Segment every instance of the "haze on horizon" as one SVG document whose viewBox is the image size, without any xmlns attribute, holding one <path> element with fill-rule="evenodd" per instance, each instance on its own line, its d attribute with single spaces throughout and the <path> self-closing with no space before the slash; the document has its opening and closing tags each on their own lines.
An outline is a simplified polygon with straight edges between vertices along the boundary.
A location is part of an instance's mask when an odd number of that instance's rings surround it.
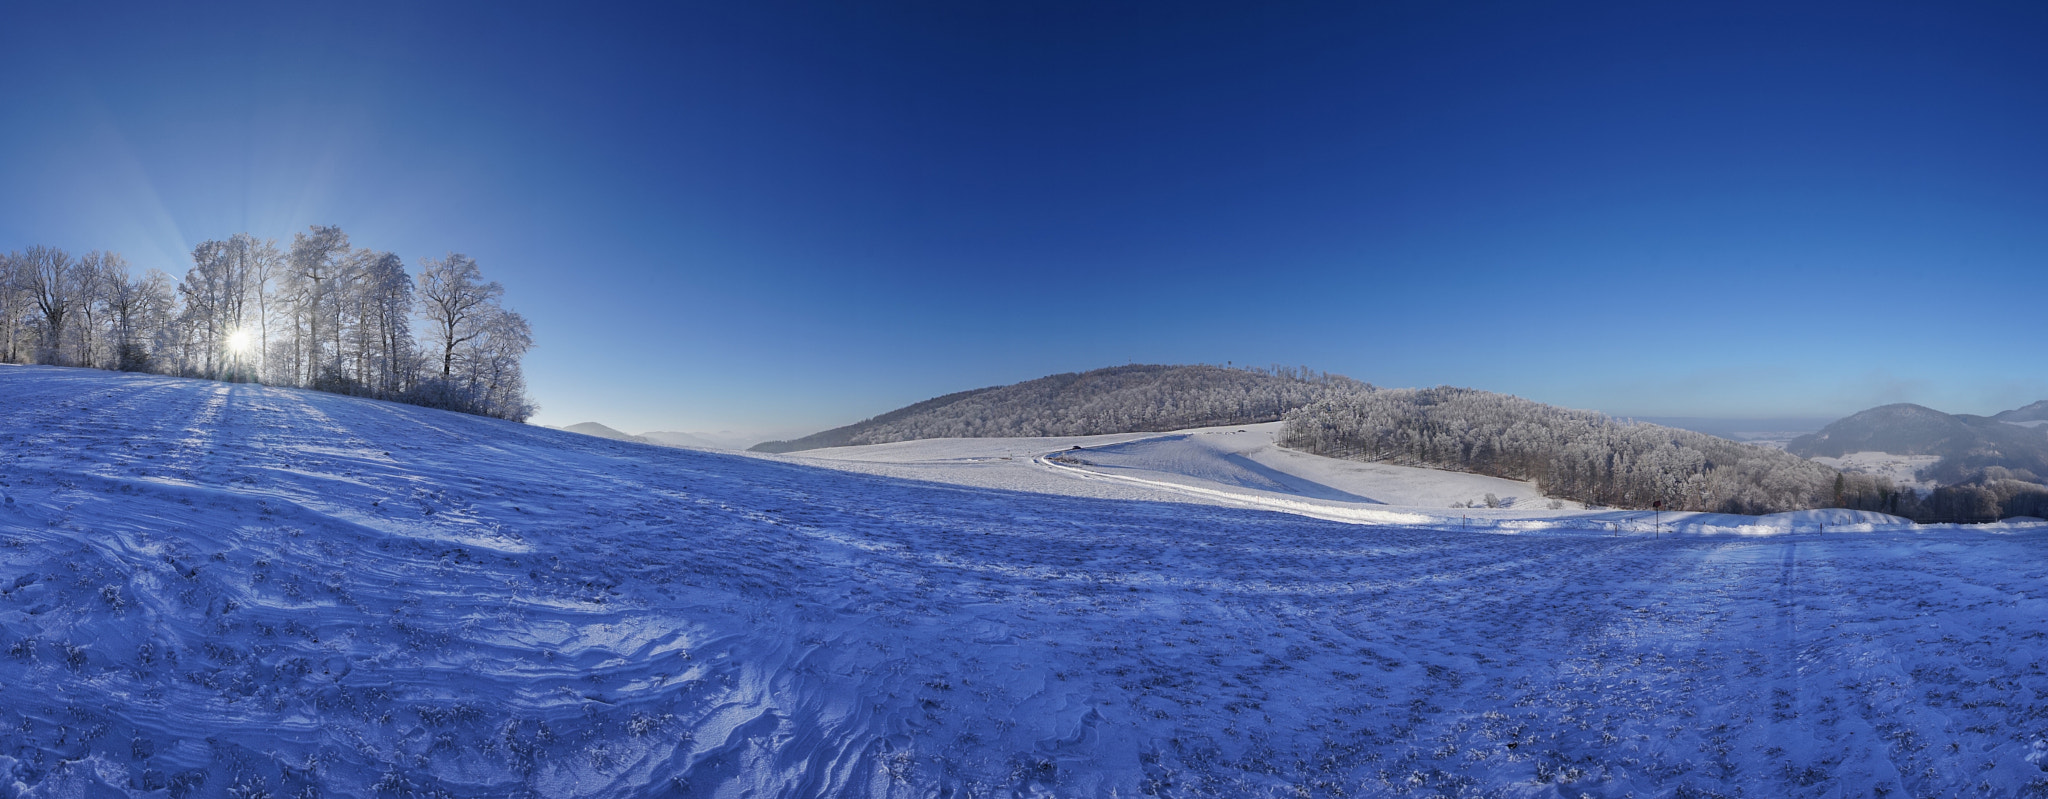
<svg viewBox="0 0 2048 799">
<path fill-rule="evenodd" d="M 1013 8 L 772 2 L 565 10 L 446 4 L 270 5 L 14 4 L 0 14 L 0 251 L 39 245 L 119 251 L 138 267 L 183 273 L 193 244 L 242 232 L 282 239 L 313 224 L 341 225 L 358 242 L 417 260 L 456 251 L 475 257 L 536 331 L 526 370 L 544 425 L 596 421 L 621 430 L 811 432 L 954 391 L 1126 363 L 1299 364 L 1389 386 L 1462 385 L 1633 417 L 1832 417 L 1895 401 L 1982 415 L 2048 398 L 2038 310 L 2048 291 L 2048 91 L 2048 8 L 2019 4 L 1840 4 L 1303 5 L 1218 9 L 1074 3 Z"/>
</svg>

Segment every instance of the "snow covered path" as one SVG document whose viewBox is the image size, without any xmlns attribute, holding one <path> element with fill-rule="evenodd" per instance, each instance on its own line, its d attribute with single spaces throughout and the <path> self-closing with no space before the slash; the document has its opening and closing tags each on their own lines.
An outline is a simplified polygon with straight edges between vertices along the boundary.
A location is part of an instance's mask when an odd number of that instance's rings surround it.
<svg viewBox="0 0 2048 799">
<path fill-rule="evenodd" d="M 2019 796 L 2048 794 L 2048 536 L 1964 531 L 1751 537 L 1466 534 L 1423 527 L 1368 527 L 1223 507 L 1052 496 L 919 483 L 732 455 L 665 449 L 330 395 L 78 370 L 0 366 L 0 657 L 0 795 L 1165 796 Z"/>
</svg>

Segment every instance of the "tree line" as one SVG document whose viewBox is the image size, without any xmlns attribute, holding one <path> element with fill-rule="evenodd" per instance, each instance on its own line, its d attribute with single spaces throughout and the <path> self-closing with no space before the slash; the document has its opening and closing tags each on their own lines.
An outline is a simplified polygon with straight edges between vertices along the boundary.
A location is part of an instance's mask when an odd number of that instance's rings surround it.
<svg viewBox="0 0 2048 799">
<path fill-rule="evenodd" d="M 1986 522 L 2017 516 L 2048 516 L 2048 488 L 2028 480 L 2032 474 L 1995 467 L 1980 469 L 1964 482 L 1922 493 L 1898 487 L 1885 477 L 1840 471 L 1784 451 L 1674 428 L 1617 420 L 1600 413 L 1559 408 L 1516 397 L 1462 388 L 1384 389 L 1354 383 L 1286 414 L 1282 445 L 1321 455 L 1463 471 L 1532 482 L 1542 494 L 1599 506 L 1757 514 L 1830 507 L 1883 512 L 1922 522 Z"/>
<path fill-rule="evenodd" d="M 314 226 L 293 236 L 288 248 L 247 233 L 197 244 L 182 280 L 153 268 L 138 275 L 118 253 L 95 251 L 77 257 L 55 247 L 37 246 L 0 256 L 0 361 L 87 367 L 301 387 L 523 421 L 537 409 L 526 395 L 521 360 L 534 343 L 526 318 L 502 306 L 503 285 L 484 279 L 476 260 L 460 254 L 421 259 L 416 275 L 393 253 L 351 246 L 347 234 L 335 226 Z"/>
<path fill-rule="evenodd" d="M 1958 482 L 1937 487 L 1923 495 L 1910 491 L 1891 494 L 1891 513 L 1924 522 L 1977 523 L 2017 517 L 2048 518 L 2048 487 L 2039 483 L 2033 475 L 1994 466 L 1977 470 Z"/>
<path fill-rule="evenodd" d="M 1838 471 L 1785 452 L 1673 428 L 1618 421 L 1599 413 L 1558 408 L 1515 397 L 1462 388 L 1441 387 L 1426 389 L 1368 389 L 1338 393 L 1288 414 L 1281 438 L 1283 445 L 1322 455 L 1458 470 L 1532 482 L 1545 495 L 1600 506 L 1648 509 L 1658 504 L 1671 509 L 1756 514 L 1823 506 L 1831 498 Z"/>
</svg>

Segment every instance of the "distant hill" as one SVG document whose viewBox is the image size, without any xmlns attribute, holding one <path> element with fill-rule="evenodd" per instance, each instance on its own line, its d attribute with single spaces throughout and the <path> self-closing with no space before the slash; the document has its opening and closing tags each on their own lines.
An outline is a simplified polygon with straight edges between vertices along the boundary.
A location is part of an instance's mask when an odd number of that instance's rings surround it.
<svg viewBox="0 0 2048 799">
<path fill-rule="evenodd" d="M 1817 432 L 1796 438 L 1788 444 L 1787 450 L 1803 457 L 1839 457 L 1849 453 L 1873 451 L 1904 455 L 1949 455 L 1983 444 L 1984 432 L 1953 415 L 1915 404 L 1899 403 L 1865 410 L 1829 424 Z"/>
<path fill-rule="evenodd" d="M 566 431 L 615 440 L 650 444 L 657 443 L 642 437 L 625 433 L 596 422 L 585 422 L 561 428 Z"/>
<path fill-rule="evenodd" d="M 635 436 L 593 421 L 559 428 L 567 431 L 615 440 L 675 448 L 715 449 L 720 450 L 740 450 L 759 439 L 729 432 L 711 433 L 699 433 L 664 431 L 647 432 Z"/>
<path fill-rule="evenodd" d="M 1924 406 L 1903 403 L 1872 408 L 1833 422 L 1818 432 L 1792 440 L 1786 450 L 1804 457 L 1837 457 L 1856 452 L 1882 452 L 1901 455 L 1933 455 L 1942 459 L 1922 473 L 1924 477 L 1947 485 L 1982 479 L 1986 470 L 1994 467 L 2006 470 L 2019 479 L 2039 483 L 2048 473 L 2048 429 L 2022 427 L 1994 417 L 1944 413 Z M 2025 414 L 2043 403 L 1998 415 Z"/>
<path fill-rule="evenodd" d="M 2006 411 L 1994 415 L 1990 418 L 2003 422 L 2014 423 L 2048 422 L 2048 400 L 2042 400 L 2020 408 Z"/>
<path fill-rule="evenodd" d="M 722 445 L 700 435 L 685 432 L 655 431 L 639 434 L 639 438 L 661 446 L 708 449 L 725 449 L 736 448 Z"/>
<path fill-rule="evenodd" d="M 703 432 L 652 431 L 641 433 L 639 437 L 663 446 L 704 449 L 743 450 L 767 437 L 762 435 L 741 433 L 731 431 Z"/>
<path fill-rule="evenodd" d="M 1288 411 L 1305 405 L 1337 386 L 1363 386 L 1350 378 L 1285 369 L 1267 371 L 1210 366 L 1132 365 L 1050 376 L 1011 385 L 957 392 L 907 406 L 858 423 L 787 441 L 773 441 L 755 445 L 754 451 L 779 452 L 935 438 L 1067 436 L 1176 430 L 1195 427 L 1277 421 Z"/>
</svg>

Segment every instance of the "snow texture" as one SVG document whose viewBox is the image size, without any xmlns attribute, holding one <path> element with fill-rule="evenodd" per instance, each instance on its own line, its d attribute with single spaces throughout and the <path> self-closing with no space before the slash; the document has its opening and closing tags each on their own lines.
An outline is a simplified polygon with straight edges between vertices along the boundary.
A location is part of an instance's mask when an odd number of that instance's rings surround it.
<svg viewBox="0 0 2048 799">
<path fill-rule="evenodd" d="M 1486 534 L 1441 524 L 1345 524 L 1165 491 L 1174 502 L 1015 491 L 818 468 L 791 460 L 669 449 L 328 394 L 35 366 L 0 370 L 0 796 L 1684 796 L 2041 795 L 2048 792 L 2048 539 L 2039 525 L 1919 528 L 1862 521 L 1871 532 L 1818 534 L 1819 513 L 1725 525 L 1699 523 L 1683 536 L 1597 530 L 1600 514 L 1498 511 Z M 1040 463 L 1051 447 L 992 463 L 1107 492 L 1155 491 Z M 1289 483 L 1248 465 L 1232 473 L 1173 454 L 1211 485 Z M 1319 483 L 1370 500 L 1363 487 Z"/>
</svg>

